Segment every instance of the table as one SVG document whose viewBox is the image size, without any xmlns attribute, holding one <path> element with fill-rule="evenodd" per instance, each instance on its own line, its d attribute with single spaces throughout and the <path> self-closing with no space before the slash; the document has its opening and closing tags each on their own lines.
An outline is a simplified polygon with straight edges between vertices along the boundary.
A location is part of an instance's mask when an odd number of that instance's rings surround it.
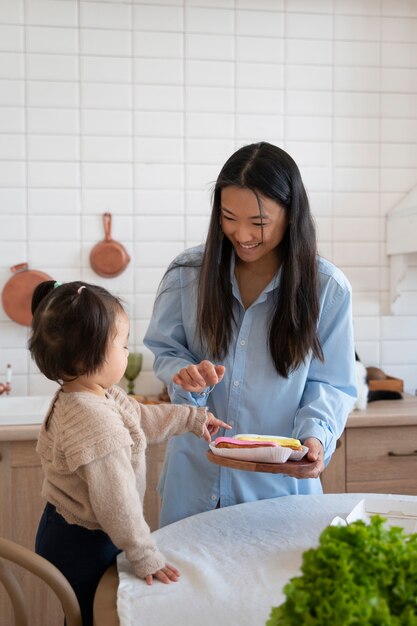
<svg viewBox="0 0 417 626">
<path fill-rule="evenodd" d="M 178 582 L 164 585 L 157 581 L 151 586 L 133 576 L 130 566 L 123 554 L 118 557 L 119 587 L 117 595 L 117 610 L 121 626 L 165 626 L 171 624 L 186 626 L 264 626 L 272 606 L 277 606 L 285 599 L 281 589 L 292 576 L 299 575 L 304 550 L 317 546 L 320 532 L 337 516 L 345 518 L 354 506 L 363 498 L 365 494 L 328 494 L 313 496 L 290 496 L 238 505 L 207 512 L 177 522 L 152 533 L 155 540 L 169 562 L 178 567 L 182 575 Z M 114 611 L 116 581 L 114 568 L 100 584 L 95 601 L 95 626 L 116 626 L 118 622 Z M 109 606 L 110 595 L 113 603 L 113 615 L 103 609 L 103 600 Z M 417 500 L 416 496 L 391 496 L 395 498 Z M 366 494 L 366 498 L 382 496 Z M 109 574 L 113 579 L 109 589 Z"/>
</svg>

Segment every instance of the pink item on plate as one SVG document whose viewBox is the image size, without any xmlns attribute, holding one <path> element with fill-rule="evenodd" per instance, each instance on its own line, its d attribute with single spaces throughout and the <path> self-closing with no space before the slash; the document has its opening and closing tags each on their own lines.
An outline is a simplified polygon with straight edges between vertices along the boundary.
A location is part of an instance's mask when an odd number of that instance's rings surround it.
<svg viewBox="0 0 417 626">
<path fill-rule="evenodd" d="M 255 447 L 276 447 L 279 445 L 273 442 L 257 440 L 244 440 L 236 439 L 232 437 L 217 437 L 214 442 L 215 446 L 218 446 L 220 443 L 231 444 L 234 446 L 243 448 L 248 447 L 252 448 Z"/>
</svg>

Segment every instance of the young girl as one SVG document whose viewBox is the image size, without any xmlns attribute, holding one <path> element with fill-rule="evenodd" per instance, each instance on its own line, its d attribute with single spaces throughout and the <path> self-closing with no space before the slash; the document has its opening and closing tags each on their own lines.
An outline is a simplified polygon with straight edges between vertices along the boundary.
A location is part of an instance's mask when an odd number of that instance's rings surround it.
<svg viewBox="0 0 417 626">
<path fill-rule="evenodd" d="M 166 561 L 153 540 L 143 515 L 143 500 L 146 482 L 145 451 L 148 443 L 157 443 L 173 435 L 190 431 L 208 441 L 224 424 L 205 409 L 190 406 L 160 405 L 145 406 L 136 402 L 115 385 L 123 376 L 127 363 L 128 352 L 129 320 L 119 300 L 101 287 L 77 282 L 60 285 L 47 280 L 36 288 L 32 301 L 33 320 L 29 349 L 42 374 L 62 385 L 55 396 L 41 429 L 37 446 L 44 472 L 43 495 L 47 504 L 40 522 L 36 540 L 36 551 L 57 566 L 71 583 L 80 603 L 84 626 L 92 625 L 92 609 L 95 590 L 102 575 L 121 550 L 125 551 L 135 573 L 150 585 L 154 577 L 164 583 L 177 580 L 180 572 Z"/>
<path fill-rule="evenodd" d="M 199 443 L 186 435 L 170 440 L 159 488 L 162 498 L 161 525 L 213 508 L 284 495 L 321 493 L 319 475 L 332 455 L 356 396 L 356 385 L 350 285 L 340 269 L 317 255 L 316 234 L 307 196 L 297 164 L 283 149 L 265 142 L 241 147 L 226 161 L 216 181 L 210 225 L 205 245 L 184 252 L 172 263 L 163 280 L 144 342 L 155 354 L 155 373 L 168 387 L 172 401 L 208 407 L 232 425 L 231 435 L 242 433 L 271 434 L 298 438 L 309 448 L 308 459 L 314 463 L 302 479 L 298 478 L 297 468 L 288 468 L 287 475 L 237 471 L 208 463 Z M 178 493 L 176 485 L 190 475 L 189 488 Z"/>
</svg>

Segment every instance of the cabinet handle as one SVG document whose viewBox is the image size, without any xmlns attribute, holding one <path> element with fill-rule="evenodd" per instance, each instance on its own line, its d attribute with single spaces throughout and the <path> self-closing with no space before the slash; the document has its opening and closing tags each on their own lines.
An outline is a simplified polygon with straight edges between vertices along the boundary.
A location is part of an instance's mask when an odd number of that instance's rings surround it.
<svg viewBox="0 0 417 626">
<path fill-rule="evenodd" d="M 393 451 L 389 451 L 388 454 L 388 456 L 395 457 L 406 457 L 411 456 L 409 457 L 416 456 L 417 456 L 417 450 L 415 450 L 412 452 L 398 453 Z"/>
</svg>

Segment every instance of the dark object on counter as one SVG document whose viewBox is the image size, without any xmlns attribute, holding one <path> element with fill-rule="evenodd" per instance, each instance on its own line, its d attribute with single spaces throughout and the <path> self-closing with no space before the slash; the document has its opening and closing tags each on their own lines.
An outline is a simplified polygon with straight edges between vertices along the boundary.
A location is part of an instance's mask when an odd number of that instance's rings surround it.
<svg viewBox="0 0 417 626">
<path fill-rule="evenodd" d="M 399 391 L 379 390 L 369 390 L 368 395 L 368 403 L 375 401 L 382 400 L 393 400 L 402 399 L 402 395 Z"/>
<path fill-rule="evenodd" d="M 31 305 L 32 295 L 35 289 L 42 281 L 53 280 L 51 276 L 41 271 L 28 269 L 28 263 L 21 263 L 10 268 L 14 275 L 8 280 L 3 289 L 2 294 L 2 302 L 4 310 L 10 319 L 24 326 L 30 326 L 32 319 Z"/>
<path fill-rule="evenodd" d="M 125 270 L 131 259 L 123 245 L 111 238 L 111 230 L 112 214 L 107 212 L 103 214 L 103 222 L 105 233 L 105 239 L 94 246 L 90 254 L 90 264 L 93 270 L 100 276 L 109 278 L 118 276 Z"/>
</svg>

